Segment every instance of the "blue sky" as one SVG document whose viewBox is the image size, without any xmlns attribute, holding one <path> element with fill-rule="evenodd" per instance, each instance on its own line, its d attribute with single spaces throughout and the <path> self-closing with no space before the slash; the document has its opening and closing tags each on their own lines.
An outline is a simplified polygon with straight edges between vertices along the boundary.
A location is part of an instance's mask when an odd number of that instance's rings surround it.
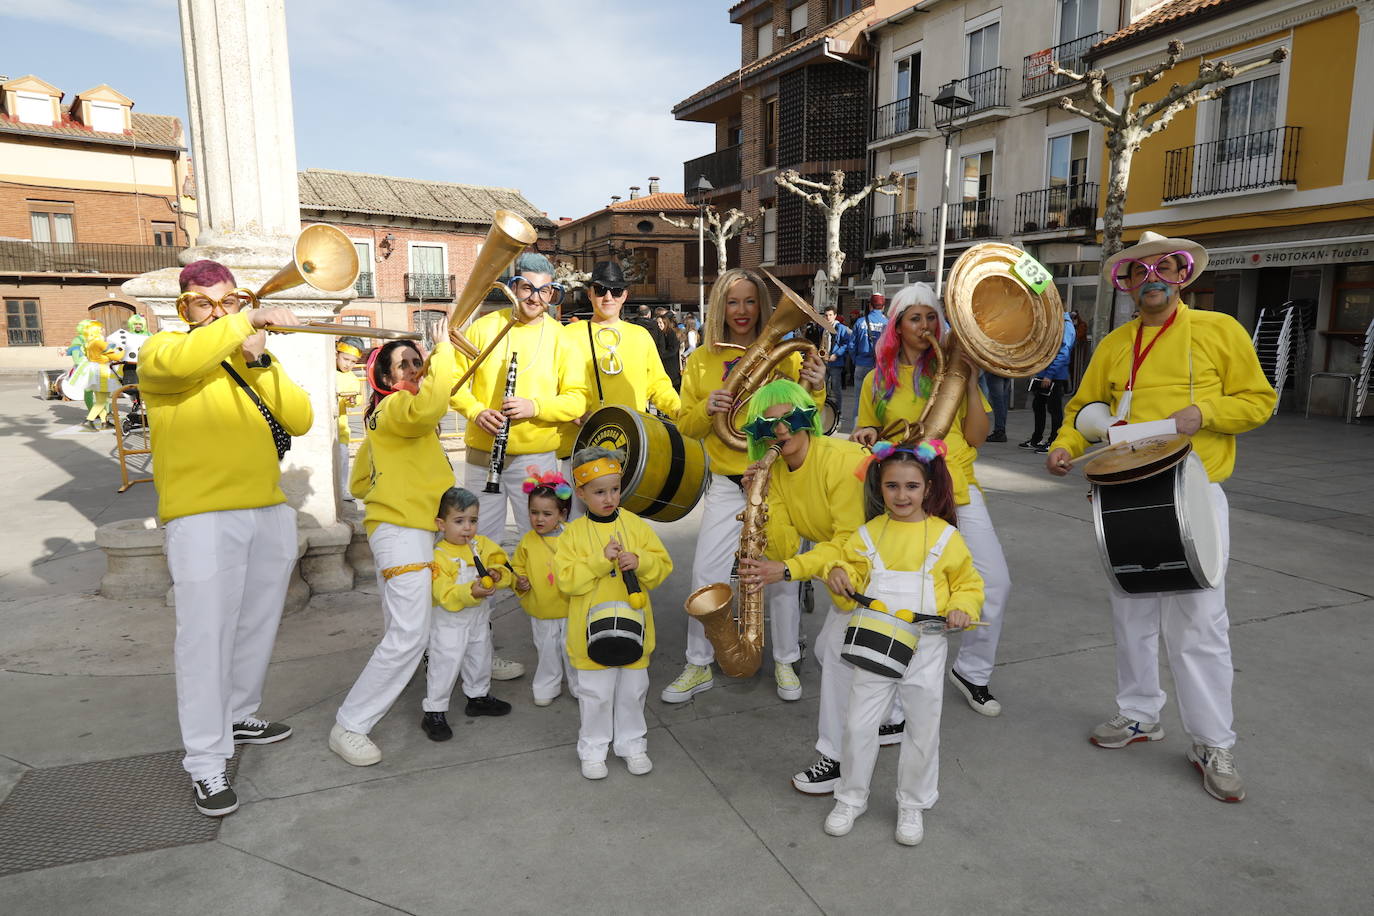
<svg viewBox="0 0 1374 916">
<path fill-rule="evenodd" d="M 672 105 L 739 66 L 739 27 L 729 22 L 725 0 L 287 0 L 287 16 L 299 165 L 519 188 L 552 218 L 582 216 L 654 174 L 663 177 L 663 190 L 681 190 L 682 162 L 713 150 L 712 126 L 673 120 Z M 71 94 L 106 82 L 135 100 L 137 111 L 185 116 L 185 94 L 176 0 L 45 0 L 22 7 L 0 4 L 0 74 L 12 77 L 33 73 Z"/>
</svg>

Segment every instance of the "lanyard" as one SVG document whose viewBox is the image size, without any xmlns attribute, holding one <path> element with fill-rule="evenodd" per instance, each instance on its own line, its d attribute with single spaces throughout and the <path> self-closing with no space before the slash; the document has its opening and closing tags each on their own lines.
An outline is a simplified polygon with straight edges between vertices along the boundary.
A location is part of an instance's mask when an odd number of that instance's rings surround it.
<svg viewBox="0 0 1374 916">
<path fill-rule="evenodd" d="M 1137 374 L 1139 369 L 1154 346 L 1174 322 L 1178 315 L 1180 309 L 1176 308 L 1142 352 L 1141 347 L 1144 324 L 1138 325 L 1133 347 L 1133 363 L 1126 390 L 1133 391 Z"/>
</svg>

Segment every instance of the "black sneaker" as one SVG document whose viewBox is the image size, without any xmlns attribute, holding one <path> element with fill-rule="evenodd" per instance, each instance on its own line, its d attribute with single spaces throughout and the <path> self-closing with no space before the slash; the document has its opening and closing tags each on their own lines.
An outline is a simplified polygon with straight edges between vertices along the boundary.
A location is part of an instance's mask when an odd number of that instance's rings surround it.
<svg viewBox="0 0 1374 916">
<path fill-rule="evenodd" d="M 987 436 L 985 441 L 999 443 L 1008 441 L 1004 430 L 995 430 Z"/>
<path fill-rule="evenodd" d="M 1039 454 L 1043 454 L 1048 453 L 1050 447 L 1048 442 L 1041 442 L 1036 446 L 1034 451 Z"/>
<path fill-rule="evenodd" d="M 291 727 L 283 723 L 265 721 L 252 716 L 232 724 L 233 738 L 234 744 L 270 744 L 290 737 L 292 733 Z"/>
<path fill-rule="evenodd" d="M 1032 437 L 1018 444 L 1018 448 L 1028 450 L 1034 450 L 1038 448 L 1040 443 Z"/>
<path fill-rule="evenodd" d="M 194 803 L 198 811 L 204 815 L 212 817 L 221 817 L 232 813 L 238 809 L 239 803 L 236 795 L 229 783 L 225 772 L 221 772 L 213 776 L 203 779 L 193 780 Z"/>
<path fill-rule="evenodd" d="M 905 729 L 905 721 L 897 723 L 880 725 L 878 732 L 879 736 L 879 746 L 885 746 L 899 744 L 903 737 Z"/>
<path fill-rule="evenodd" d="M 488 695 L 481 697 L 469 698 L 466 703 L 465 714 L 470 717 L 485 716 L 504 716 L 510 713 L 512 706 L 508 703 Z"/>
<path fill-rule="evenodd" d="M 446 719 L 446 712 L 424 712 L 421 724 L 422 729 L 431 740 L 437 742 L 446 741 L 452 738 L 453 732 Z"/>
<path fill-rule="evenodd" d="M 1003 706 L 990 694 L 986 685 L 982 686 L 972 684 L 951 668 L 949 674 L 949 682 L 955 686 L 964 697 L 972 709 L 982 715 L 990 717 L 1000 716 Z"/>
<path fill-rule="evenodd" d="M 807 795 L 825 795 L 833 792 L 840 778 L 840 762 L 821 754 L 819 759 L 808 769 L 793 776 L 792 783 L 795 789 Z"/>
</svg>

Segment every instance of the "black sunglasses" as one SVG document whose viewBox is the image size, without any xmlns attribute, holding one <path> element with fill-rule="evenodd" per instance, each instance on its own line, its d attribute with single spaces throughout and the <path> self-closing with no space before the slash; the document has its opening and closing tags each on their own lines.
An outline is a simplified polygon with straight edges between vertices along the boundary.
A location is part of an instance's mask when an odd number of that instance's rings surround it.
<svg viewBox="0 0 1374 916">
<path fill-rule="evenodd" d="M 603 285 L 599 283 L 593 283 L 592 286 L 593 293 L 599 298 L 603 296 L 608 292 L 613 296 L 618 298 L 625 293 L 625 287 L 611 287 Z"/>
</svg>

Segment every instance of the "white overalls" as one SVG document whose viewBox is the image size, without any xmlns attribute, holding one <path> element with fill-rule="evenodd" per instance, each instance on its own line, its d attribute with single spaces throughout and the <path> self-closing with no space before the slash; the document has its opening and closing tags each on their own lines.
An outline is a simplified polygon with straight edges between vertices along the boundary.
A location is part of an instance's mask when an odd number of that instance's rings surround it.
<svg viewBox="0 0 1374 916">
<path fill-rule="evenodd" d="M 490 691 L 493 649 L 490 623 L 490 599 L 484 599 L 480 604 L 455 612 L 438 605 L 433 605 L 428 650 L 427 692 L 421 708 L 426 712 L 447 712 L 451 695 L 461 670 L 464 694 L 470 698 L 485 697 Z M 463 584 L 477 580 L 477 568 L 460 558 L 453 558 L 458 567 L 456 583 Z"/>
<path fill-rule="evenodd" d="M 901 746 L 896 797 L 900 808 L 930 809 L 938 798 L 938 750 L 947 642 L 943 634 L 922 635 L 904 676 L 898 680 L 854 667 L 844 731 L 840 781 L 834 793 L 835 800 L 858 807 L 866 805 L 878 750 L 878 728 L 895 696 L 899 696 L 907 717 Z M 865 526 L 859 529 L 872 569 L 867 594 L 886 603 L 890 609 L 906 608 L 924 614 L 936 613 L 933 570 L 955 529 L 948 526 L 928 553 L 920 571 L 898 571 L 887 569 Z"/>
</svg>

